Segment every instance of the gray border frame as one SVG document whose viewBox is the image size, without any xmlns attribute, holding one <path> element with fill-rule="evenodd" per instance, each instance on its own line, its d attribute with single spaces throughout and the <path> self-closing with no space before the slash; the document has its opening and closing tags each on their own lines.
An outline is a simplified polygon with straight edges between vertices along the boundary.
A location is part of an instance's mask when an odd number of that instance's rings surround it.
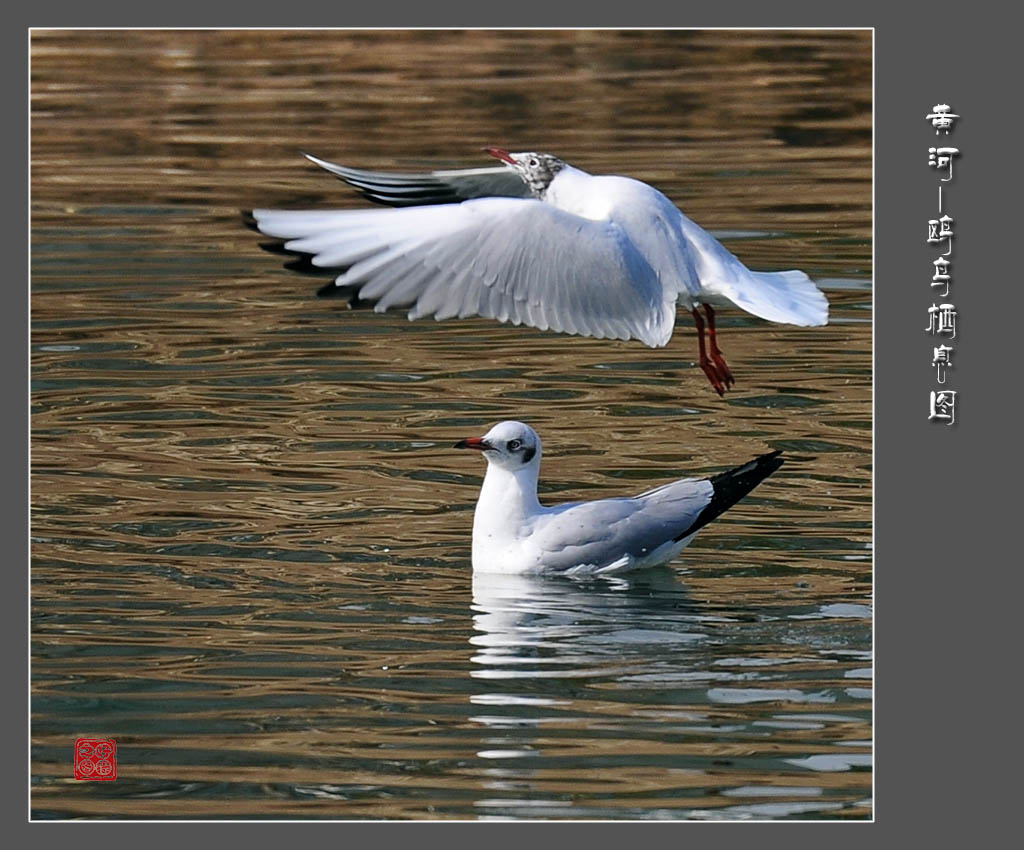
<svg viewBox="0 0 1024 850">
<path fill-rule="evenodd" d="M 228 10 L 190 3 L 145 10 L 126 4 L 55 5 L 8 12 L 3 55 L 5 112 L 15 116 L 27 108 L 27 26 L 500 26 L 873 27 L 876 47 L 875 364 L 875 515 L 877 611 L 875 824 L 505 824 L 495 825 L 429 824 L 376 824 L 160 824 L 158 844 L 232 828 L 233 840 L 277 845 L 289 827 L 303 829 L 302 840 L 372 841 L 496 841 L 499 846 L 535 839 L 535 832 L 618 842 L 624 829 L 644 829 L 643 840 L 666 845 L 695 839 L 712 848 L 764 841 L 795 846 L 862 844 L 866 836 L 953 847 L 971 839 L 975 826 L 997 836 L 1015 783 L 997 775 L 1015 727 L 1006 675 L 1019 639 L 1011 613 L 1015 580 L 1018 452 L 1012 451 L 1013 335 L 1018 289 L 1013 279 L 1011 190 L 1017 181 L 1010 144 L 1020 140 L 1017 106 L 1009 102 L 1019 48 L 1009 12 L 986 14 L 987 6 L 934 2 L 916 7 L 862 1 L 854 10 L 786 0 L 685 9 L 654 2 L 631 3 L 629 9 L 575 5 L 560 11 L 522 0 L 509 7 L 477 4 L 355 10 L 295 1 L 284 10 L 240 5 Z M 952 189 L 958 223 L 954 291 L 961 316 L 954 386 L 962 392 L 957 427 L 926 422 L 930 348 L 924 327 L 929 260 L 923 229 L 934 208 L 935 172 L 927 167 L 926 149 L 934 140 L 923 114 L 942 99 L 964 116 L 950 142 L 963 150 Z M 6 678 L 10 693 L 25 694 L 27 638 L 27 516 L 23 481 L 27 481 L 27 415 L 4 417 L 6 466 L 4 528 L 13 556 L 8 567 L 17 577 L 3 594 Z M 17 131 L 6 136 L 5 222 L 11 266 L 4 298 L 2 347 L 6 393 L 27 399 L 26 257 L 27 139 Z M 26 824 L 27 788 L 16 770 L 4 771 L 2 803 L 9 831 L 45 847 L 83 841 L 76 824 Z M 27 720 L 27 701 L 16 697 L 4 703 L 11 767 L 29 752 L 13 744 Z M 97 841 L 153 841 L 155 831 L 142 824 L 89 824 Z"/>
</svg>

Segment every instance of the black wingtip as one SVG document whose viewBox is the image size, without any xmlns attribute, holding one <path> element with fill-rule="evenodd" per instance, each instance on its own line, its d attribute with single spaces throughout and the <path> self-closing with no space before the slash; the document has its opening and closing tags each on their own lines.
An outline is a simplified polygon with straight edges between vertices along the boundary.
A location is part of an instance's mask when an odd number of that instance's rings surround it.
<svg viewBox="0 0 1024 850">
<path fill-rule="evenodd" d="M 247 228 L 256 232 L 260 232 L 255 218 L 251 209 L 241 209 L 239 212 L 243 223 Z"/>
<path fill-rule="evenodd" d="M 331 298 L 346 298 L 349 309 L 363 309 L 371 307 L 375 302 L 372 300 L 364 300 L 359 298 L 357 287 L 338 286 L 336 283 L 332 282 L 321 287 L 317 292 L 318 297 Z"/>
<path fill-rule="evenodd" d="M 698 516 L 694 523 L 684 532 L 675 538 L 679 540 L 692 534 L 719 516 L 747 495 L 765 479 L 779 469 L 785 463 L 780 451 L 776 450 L 762 455 L 740 466 L 716 475 L 709 479 L 713 487 L 713 493 L 711 501 Z"/>
<path fill-rule="evenodd" d="M 277 240 L 259 243 L 260 250 L 280 256 L 291 257 L 297 256 L 297 252 L 290 251 L 284 247 L 284 241 Z"/>
<path fill-rule="evenodd" d="M 291 271 L 310 276 L 322 278 L 327 270 L 312 263 L 312 258 L 307 254 L 290 250 L 285 247 L 285 243 L 281 241 L 272 241 L 259 243 L 260 250 L 285 259 L 283 267 Z"/>
</svg>

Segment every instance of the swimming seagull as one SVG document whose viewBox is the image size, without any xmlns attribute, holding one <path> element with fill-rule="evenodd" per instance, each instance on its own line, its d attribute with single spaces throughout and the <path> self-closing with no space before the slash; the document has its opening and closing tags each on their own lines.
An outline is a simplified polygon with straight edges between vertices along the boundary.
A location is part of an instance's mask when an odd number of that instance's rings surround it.
<svg viewBox="0 0 1024 850">
<path fill-rule="evenodd" d="M 538 502 L 537 489 L 542 450 L 540 438 L 532 428 L 519 421 L 503 421 L 491 428 L 485 436 L 460 440 L 454 447 L 481 450 L 489 463 L 475 511 L 472 536 L 472 563 L 474 571 L 507 574 L 546 573 L 568 575 L 605 575 L 664 564 L 675 558 L 704 526 L 732 506 L 784 463 L 777 450 L 707 479 L 680 479 L 631 498 L 615 498 L 545 507 Z"/>
<path fill-rule="evenodd" d="M 623 176 L 593 176 L 547 153 L 512 152 L 492 147 L 484 150 L 504 162 L 503 166 L 412 174 L 366 171 L 334 164 L 306 154 L 307 158 L 361 191 L 369 199 L 395 208 L 386 210 L 298 211 L 255 209 L 251 221 L 262 233 L 284 240 L 286 251 L 309 255 L 314 267 L 346 269 L 320 293 L 345 293 L 360 302 L 374 302 L 378 313 L 393 307 L 408 308 L 409 319 L 480 316 L 565 333 L 622 340 L 637 339 L 652 347 L 664 347 L 672 336 L 677 303 L 691 312 L 697 329 L 700 366 L 719 396 L 735 381 L 717 343 L 714 306 L 733 305 L 766 320 L 803 326 L 826 325 L 829 311 L 825 296 L 803 271 L 753 272 L 651 185 Z"/>
</svg>

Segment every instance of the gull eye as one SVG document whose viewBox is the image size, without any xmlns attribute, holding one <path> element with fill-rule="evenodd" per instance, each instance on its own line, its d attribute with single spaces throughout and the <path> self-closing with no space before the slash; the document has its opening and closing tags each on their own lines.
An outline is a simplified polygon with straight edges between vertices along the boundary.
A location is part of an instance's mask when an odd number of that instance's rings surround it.
<svg viewBox="0 0 1024 850">
<path fill-rule="evenodd" d="M 522 443 L 519 439 L 514 439 L 507 442 L 507 448 L 510 452 L 514 452 L 521 448 Z"/>
<path fill-rule="evenodd" d="M 538 167 L 539 163 L 538 159 L 534 157 L 529 160 L 529 163 L 530 167 Z"/>
</svg>

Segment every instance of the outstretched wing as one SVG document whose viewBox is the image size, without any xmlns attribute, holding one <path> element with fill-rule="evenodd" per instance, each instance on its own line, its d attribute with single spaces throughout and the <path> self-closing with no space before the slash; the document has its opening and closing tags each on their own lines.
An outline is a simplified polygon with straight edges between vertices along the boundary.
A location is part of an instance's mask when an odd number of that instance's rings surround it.
<svg viewBox="0 0 1024 850">
<path fill-rule="evenodd" d="M 675 315 L 676 292 L 666 292 L 657 274 L 617 224 L 583 218 L 534 199 L 480 198 L 462 203 L 438 206 L 338 211 L 293 211 L 253 210 L 252 215 L 260 232 L 286 240 L 285 249 L 311 255 L 315 267 L 348 269 L 335 280 L 336 285 L 356 292 L 360 300 L 375 302 L 378 313 L 393 307 L 409 307 L 409 319 L 480 316 L 542 329 L 601 338 L 638 339 L 652 347 L 665 345 L 671 336 Z"/>
<path fill-rule="evenodd" d="M 515 170 L 504 166 L 454 170 L 441 170 L 424 173 L 407 173 L 370 171 L 343 166 L 320 159 L 309 154 L 303 154 L 312 162 L 320 166 L 360 191 L 369 200 L 392 206 L 410 206 L 455 203 L 474 198 L 495 196 L 512 197 L 531 197 L 530 189 Z"/>
</svg>

